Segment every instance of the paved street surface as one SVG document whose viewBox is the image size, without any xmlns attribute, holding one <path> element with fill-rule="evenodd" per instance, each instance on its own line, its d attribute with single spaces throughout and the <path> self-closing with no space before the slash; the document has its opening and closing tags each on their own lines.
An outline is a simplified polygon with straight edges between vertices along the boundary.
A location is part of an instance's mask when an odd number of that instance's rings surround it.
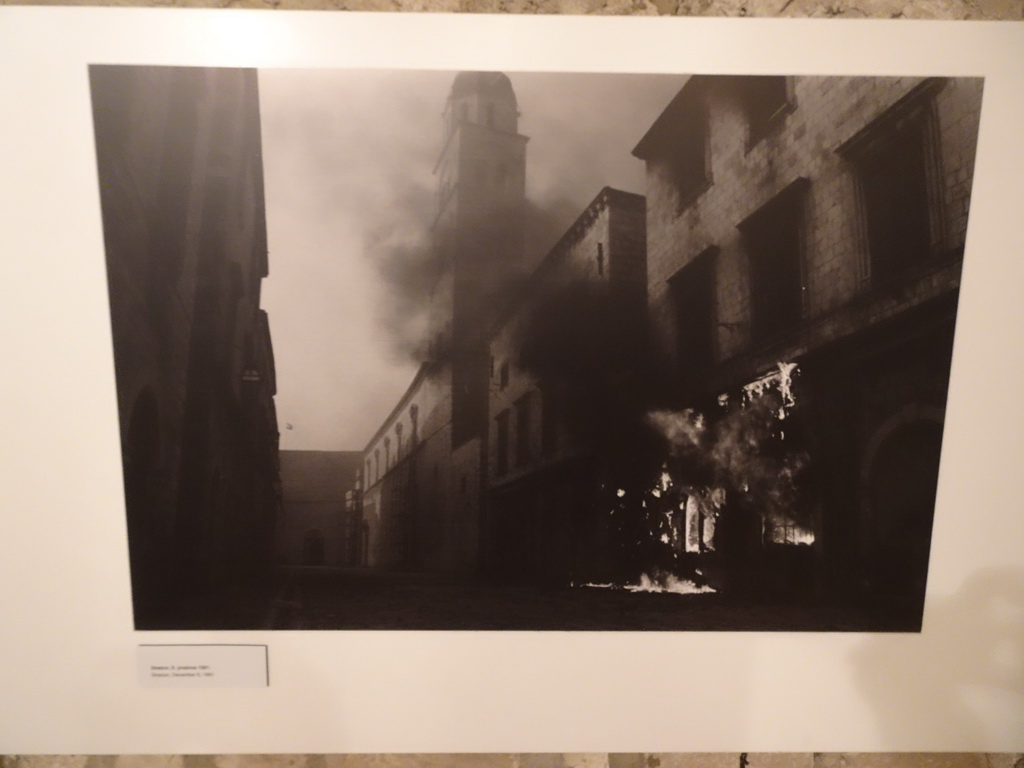
<svg viewBox="0 0 1024 768">
<path fill-rule="evenodd" d="M 896 620 L 851 607 L 818 604 L 811 600 L 749 604 L 715 594 L 630 593 L 623 590 L 588 588 L 547 588 L 468 582 L 434 575 L 385 573 L 363 570 L 294 569 L 283 575 L 267 624 L 277 629 L 506 630 L 678 630 L 812 631 L 903 630 Z"/>
</svg>

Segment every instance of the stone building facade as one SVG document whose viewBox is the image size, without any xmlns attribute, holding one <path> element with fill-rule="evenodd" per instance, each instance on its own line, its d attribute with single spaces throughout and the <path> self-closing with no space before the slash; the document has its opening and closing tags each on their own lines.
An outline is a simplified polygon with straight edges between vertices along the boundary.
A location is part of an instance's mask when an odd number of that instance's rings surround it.
<svg viewBox="0 0 1024 768">
<path fill-rule="evenodd" d="M 95 66 L 90 69 L 123 454 L 133 597 L 137 628 L 155 628 L 171 617 L 177 620 L 185 602 L 261 573 L 271 564 L 274 524 L 280 502 L 277 456 L 278 432 L 274 406 L 275 368 L 267 314 L 259 309 L 261 281 L 268 273 L 258 96 L 255 70 Z"/>
<path fill-rule="evenodd" d="M 486 559 L 495 574 L 557 582 L 606 579 L 613 560 L 608 504 L 603 497 L 611 454 L 601 428 L 614 427 L 605 386 L 621 372 L 632 376 L 629 352 L 642 346 L 646 288 L 645 213 L 644 197 L 605 187 L 538 266 L 516 298 L 504 309 L 490 340 L 489 458 L 486 476 Z"/>
<path fill-rule="evenodd" d="M 696 510 L 719 523 L 717 557 L 763 586 L 766 572 L 813 573 L 817 587 L 922 606 L 982 89 L 979 78 L 690 77 L 633 152 L 647 163 L 648 293 L 652 338 L 670 373 L 669 409 L 685 409 L 709 446 L 716 424 L 744 425 L 738 411 L 770 396 L 761 447 L 775 456 L 774 469 L 800 475 L 787 500 L 791 513 L 766 520 L 773 489 L 756 476 L 770 467 L 710 467 L 704 485 L 729 485 L 725 508 Z"/>
</svg>

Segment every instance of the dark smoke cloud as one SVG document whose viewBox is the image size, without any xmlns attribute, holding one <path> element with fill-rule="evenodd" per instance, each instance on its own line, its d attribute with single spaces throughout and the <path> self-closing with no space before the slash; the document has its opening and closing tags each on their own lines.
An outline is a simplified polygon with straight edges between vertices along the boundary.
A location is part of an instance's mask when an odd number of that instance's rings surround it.
<svg viewBox="0 0 1024 768">
<path fill-rule="evenodd" d="M 358 448 L 371 435 L 409 383 L 420 357 L 426 308 L 437 271 L 431 244 L 437 181 L 432 172 L 442 146 L 442 113 L 454 73 L 405 71 L 271 71 L 259 73 L 270 250 L 270 276 L 264 286 L 264 307 L 269 311 L 278 365 L 280 418 L 296 426 L 282 437 L 284 448 Z M 528 137 L 526 261 L 529 266 L 542 256 L 604 185 L 642 192 L 643 167 L 629 152 L 679 86 L 678 77 L 510 74 L 520 104 L 522 133 Z"/>
<path fill-rule="evenodd" d="M 420 189 L 416 202 L 411 199 L 396 208 L 405 212 L 405 220 L 401 228 L 382 226 L 369 235 L 366 246 L 387 292 L 388 300 L 379 306 L 377 318 L 385 332 L 391 352 L 419 364 L 426 354 L 428 317 L 434 300 L 435 287 L 447 268 L 437 242 L 444 240 L 444 233 L 434 230 L 431 225 L 433 197 Z M 512 299 L 532 269 L 554 245 L 579 213 L 574 201 L 563 198 L 543 207 L 527 200 L 523 214 L 523 253 L 517 263 L 508 263 L 499 246 L 504 234 L 482 227 L 475 235 L 471 230 L 466 238 L 477 242 L 474 255 L 481 277 L 480 291 L 486 294 L 485 302 L 494 308 Z"/>
<path fill-rule="evenodd" d="M 481 234 L 476 257 L 494 279 L 488 299 L 497 303 L 543 258 L 602 186 L 618 183 L 642 192 L 642 168 L 629 151 L 646 129 L 645 107 L 652 119 L 674 92 L 678 78 L 619 75 L 510 74 L 518 96 L 522 118 L 520 131 L 530 139 L 527 149 L 527 199 L 523 219 L 523 254 L 518 265 L 493 260 L 502 249 L 491 246 L 496 233 Z M 369 251 L 377 263 L 391 300 L 379 315 L 394 351 L 418 363 L 425 350 L 424 332 L 434 284 L 445 268 L 435 243 L 444 234 L 429 231 L 436 204 L 419 188 L 414 201 L 407 193 L 388 209 L 395 219 L 371 240 Z M 625 97 L 632 103 L 627 115 L 609 105 L 621 105 Z"/>
<path fill-rule="evenodd" d="M 391 352 L 400 358 L 418 362 L 426 353 L 428 315 L 433 290 L 444 269 L 443 261 L 434 241 L 430 223 L 433 213 L 434 195 L 425 188 L 409 189 L 392 209 L 404 215 L 401 224 L 382 224 L 367 234 L 365 249 L 384 284 L 386 300 L 378 305 L 376 318 L 385 332 L 385 337 Z"/>
</svg>

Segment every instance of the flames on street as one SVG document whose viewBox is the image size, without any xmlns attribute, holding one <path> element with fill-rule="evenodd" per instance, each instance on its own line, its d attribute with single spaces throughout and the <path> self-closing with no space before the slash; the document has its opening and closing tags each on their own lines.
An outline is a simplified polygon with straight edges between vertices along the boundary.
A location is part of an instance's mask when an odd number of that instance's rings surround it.
<svg viewBox="0 0 1024 768">
<path fill-rule="evenodd" d="M 627 584 L 582 584 L 578 586 L 623 589 L 630 591 L 699 594 L 716 592 L 698 565 L 701 557 L 713 556 L 719 548 L 720 533 L 740 507 L 759 517 L 761 545 L 804 546 L 813 544 L 815 537 L 800 501 L 798 479 L 808 462 L 807 456 L 787 433 L 788 419 L 797 404 L 793 384 L 799 373 L 796 363 L 780 362 L 774 369 L 746 385 L 735 397 L 723 393 L 711 414 L 688 408 L 680 411 L 654 410 L 647 415 L 648 422 L 663 437 L 668 453 L 652 485 L 639 491 L 638 500 L 625 488 L 615 489 L 610 511 L 611 519 L 638 511 L 643 520 L 635 546 L 644 553 L 645 568 L 637 581 Z"/>
</svg>

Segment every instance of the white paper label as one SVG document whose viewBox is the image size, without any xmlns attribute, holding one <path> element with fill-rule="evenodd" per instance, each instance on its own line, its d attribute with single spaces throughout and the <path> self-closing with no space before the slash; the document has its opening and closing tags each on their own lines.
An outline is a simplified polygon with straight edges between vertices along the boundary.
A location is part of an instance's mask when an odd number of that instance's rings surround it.
<svg viewBox="0 0 1024 768">
<path fill-rule="evenodd" d="M 143 687 L 218 687 L 222 688 L 265 687 L 269 686 L 268 646 L 264 645 L 191 645 L 140 645 L 137 650 L 138 671 L 140 683 Z"/>
</svg>

